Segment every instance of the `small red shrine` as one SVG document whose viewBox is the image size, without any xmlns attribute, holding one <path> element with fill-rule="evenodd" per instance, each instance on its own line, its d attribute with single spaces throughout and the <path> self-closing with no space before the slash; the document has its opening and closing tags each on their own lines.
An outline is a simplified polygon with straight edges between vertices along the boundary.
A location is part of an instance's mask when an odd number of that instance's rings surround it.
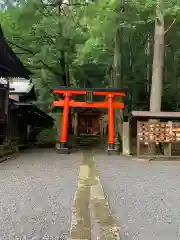
<svg viewBox="0 0 180 240">
<path fill-rule="evenodd" d="M 92 135 L 102 135 L 102 126 L 103 128 L 102 118 L 104 113 L 105 112 L 98 109 L 77 109 L 79 110 L 75 110 L 73 122 L 74 133 L 78 136 L 87 134 Z"/>
<path fill-rule="evenodd" d="M 55 89 L 53 93 L 60 98 L 57 100 L 53 101 L 53 107 L 59 107 L 63 108 L 63 114 L 61 130 L 61 135 L 59 140 L 60 144 L 60 152 L 64 153 L 65 152 L 69 152 L 66 145 L 67 141 L 68 127 L 68 120 L 69 112 L 70 108 L 75 108 L 82 109 L 87 108 L 92 109 L 107 110 L 108 114 L 108 152 L 115 151 L 115 145 L 114 147 L 115 142 L 114 117 L 114 109 L 123 109 L 125 104 L 117 100 L 117 97 L 122 99 L 125 95 L 125 93 L 119 90 L 115 89 L 90 89 L 84 88 L 86 89 L 72 88 L 62 88 L 60 89 Z M 91 113 L 87 114 L 87 110 L 84 115 L 82 110 L 78 118 L 77 127 L 77 131 L 80 133 L 100 134 L 101 132 L 100 115 L 101 117 L 100 111 L 91 111 Z M 84 101 L 78 101 L 76 96 L 82 96 Z M 100 101 L 96 99 L 99 97 Z"/>
</svg>

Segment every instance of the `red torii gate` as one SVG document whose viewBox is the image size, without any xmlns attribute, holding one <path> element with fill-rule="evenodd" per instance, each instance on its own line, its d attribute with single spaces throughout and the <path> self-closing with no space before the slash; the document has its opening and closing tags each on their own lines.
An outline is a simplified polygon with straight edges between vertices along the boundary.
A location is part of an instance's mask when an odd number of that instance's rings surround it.
<svg viewBox="0 0 180 240">
<path fill-rule="evenodd" d="M 54 100 L 52 106 L 55 107 L 63 107 L 63 114 L 61 130 L 61 135 L 59 140 L 60 144 L 60 149 L 63 153 L 67 151 L 68 153 L 68 149 L 66 148 L 68 129 L 68 121 L 69 111 L 70 107 L 83 108 L 104 108 L 108 109 L 108 152 L 114 150 L 114 146 L 115 142 L 114 138 L 115 134 L 114 125 L 114 110 L 117 109 L 122 109 L 124 108 L 124 104 L 114 100 L 115 97 L 124 97 L 125 93 L 119 90 L 115 89 L 90 89 L 84 88 L 86 89 L 70 88 L 62 88 L 60 89 L 56 89 L 52 92 L 56 95 L 60 95 L 64 97 L 64 99 Z M 71 99 L 75 95 L 83 95 L 87 97 L 89 96 L 91 97 L 91 101 L 78 101 Z M 93 102 L 92 100 L 93 96 L 104 96 L 105 100 L 102 102 Z"/>
</svg>

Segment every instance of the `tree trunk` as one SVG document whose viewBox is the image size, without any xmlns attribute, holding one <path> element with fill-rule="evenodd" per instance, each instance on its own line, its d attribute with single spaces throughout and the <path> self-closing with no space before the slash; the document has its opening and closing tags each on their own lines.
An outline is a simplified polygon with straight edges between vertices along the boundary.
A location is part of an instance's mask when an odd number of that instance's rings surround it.
<svg viewBox="0 0 180 240">
<path fill-rule="evenodd" d="M 119 88 L 123 87 L 122 86 L 121 71 L 121 41 L 122 33 L 122 29 L 117 28 L 114 41 L 114 79 L 113 83 L 114 87 Z"/>
<path fill-rule="evenodd" d="M 119 21 L 118 17 L 117 17 L 117 21 L 116 30 L 114 41 L 114 54 L 113 73 L 113 87 L 118 89 L 122 89 L 123 85 L 122 70 L 122 42 L 123 28 L 121 27 L 119 27 Z M 122 112 L 118 111 L 120 110 L 119 109 L 115 110 L 115 140 L 118 142 L 122 140 L 122 125 L 123 119 Z M 117 10 L 117 16 L 123 11 L 124 11 L 123 6 L 123 4 L 124 0 L 122 0 L 117 2 L 117 7 L 116 12 Z M 119 98 L 119 102 L 120 101 L 123 99 Z"/>
<path fill-rule="evenodd" d="M 154 52 L 153 56 L 152 77 L 151 91 L 150 100 L 150 111 L 153 112 L 157 112 L 161 111 L 162 88 L 163 86 L 163 77 L 164 57 L 164 33 L 165 35 L 164 26 L 163 5 L 163 0 L 157 0 L 156 13 L 155 29 L 154 36 Z M 156 153 L 156 148 L 155 144 L 149 144 L 149 153 L 154 154 Z M 150 122 L 155 122 L 151 120 L 150 120 Z"/>
<path fill-rule="evenodd" d="M 152 36 L 150 36 L 147 41 L 147 48 L 146 52 L 147 58 L 147 82 L 146 87 L 147 95 L 150 96 L 151 87 L 152 71 L 152 44 L 153 46 Z"/>
<path fill-rule="evenodd" d="M 150 100 L 150 111 L 153 112 L 157 112 L 161 110 L 162 87 L 163 85 L 163 76 L 164 56 L 164 25 L 163 6 L 163 0 L 157 0 L 156 19 L 155 24 L 154 43 L 154 53 L 153 58 L 152 77 L 151 93 Z"/>
<path fill-rule="evenodd" d="M 121 89 L 123 84 L 122 83 L 122 64 L 121 45 L 122 33 L 122 29 L 117 28 L 116 35 L 115 34 L 114 49 L 114 69 L 113 86 L 114 88 Z M 115 109 L 115 138 L 118 139 L 122 132 L 122 115 L 118 108 L 116 111 Z M 122 100 L 120 99 L 119 99 L 120 101 Z"/>
</svg>

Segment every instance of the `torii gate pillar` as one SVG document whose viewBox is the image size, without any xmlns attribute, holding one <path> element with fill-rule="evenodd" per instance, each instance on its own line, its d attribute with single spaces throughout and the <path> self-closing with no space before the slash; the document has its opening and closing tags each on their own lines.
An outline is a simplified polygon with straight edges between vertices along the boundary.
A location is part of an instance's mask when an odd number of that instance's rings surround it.
<svg viewBox="0 0 180 240">
<path fill-rule="evenodd" d="M 63 95 L 64 99 L 63 100 L 59 100 L 53 101 L 53 107 L 63 107 L 63 114 L 61 130 L 61 135 L 59 140 L 60 144 L 60 147 L 59 152 L 62 153 L 69 153 L 69 149 L 67 147 L 68 123 L 69 111 L 70 107 L 95 108 L 106 108 L 108 111 L 108 150 L 107 148 L 108 154 L 110 154 L 115 151 L 115 137 L 114 114 L 114 110 L 117 109 L 123 109 L 124 107 L 124 103 L 121 103 L 114 100 L 115 97 L 120 97 L 125 96 L 125 93 L 116 89 L 86 89 L 64 88 L 60 88 L 62 89 L 58 89 L 54 90 L 54 94 Z M 82 102 L 76 101 L 72 99 L 73 94 L 74 95 L 82 95 L 86 96 L 86 101 Z M 92 102 L 93 96 L 104 96 L 106 100 L 102 102 Z M 88 98 L 90 99 L 92 100 L 88 100 Z"/>
</svg>

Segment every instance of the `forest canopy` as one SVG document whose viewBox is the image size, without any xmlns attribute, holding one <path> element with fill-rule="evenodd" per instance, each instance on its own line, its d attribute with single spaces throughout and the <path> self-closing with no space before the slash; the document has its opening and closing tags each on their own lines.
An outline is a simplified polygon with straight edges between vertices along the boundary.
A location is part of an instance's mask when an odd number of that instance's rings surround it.
<svg viewBox="0 0 180 240">
<path fill-rule="evenodd" d="M 128 88 L 127 104 L 130 109 L 139 110 L 158 109 L 160 104 L 162 110 L 180 111 L 180 50 L 179 46 L 180 28 L 180 0 L 165 1 L 161 0 L 123 0 L 119 1 L 113 0 L 105 1 L 107 0 L 71 0 L 67 1 L 57 0 L 16 0 L 5 0 L 1 2 L 0 21 L 5 34 L 6 39 L 15 52 L 29 70 L 33 72 L 32 80 L 35 84 L 39 102 L 44 102 L 41 108 L 47 109 L 53 98 L 49 91 L 55 86 L 100 87 L 107 87 Z M 157 102 L 156 106 L 152 103 L 152 99 Z M 154 83 L 154 92 L 151 92 Z"/>
</svg>

